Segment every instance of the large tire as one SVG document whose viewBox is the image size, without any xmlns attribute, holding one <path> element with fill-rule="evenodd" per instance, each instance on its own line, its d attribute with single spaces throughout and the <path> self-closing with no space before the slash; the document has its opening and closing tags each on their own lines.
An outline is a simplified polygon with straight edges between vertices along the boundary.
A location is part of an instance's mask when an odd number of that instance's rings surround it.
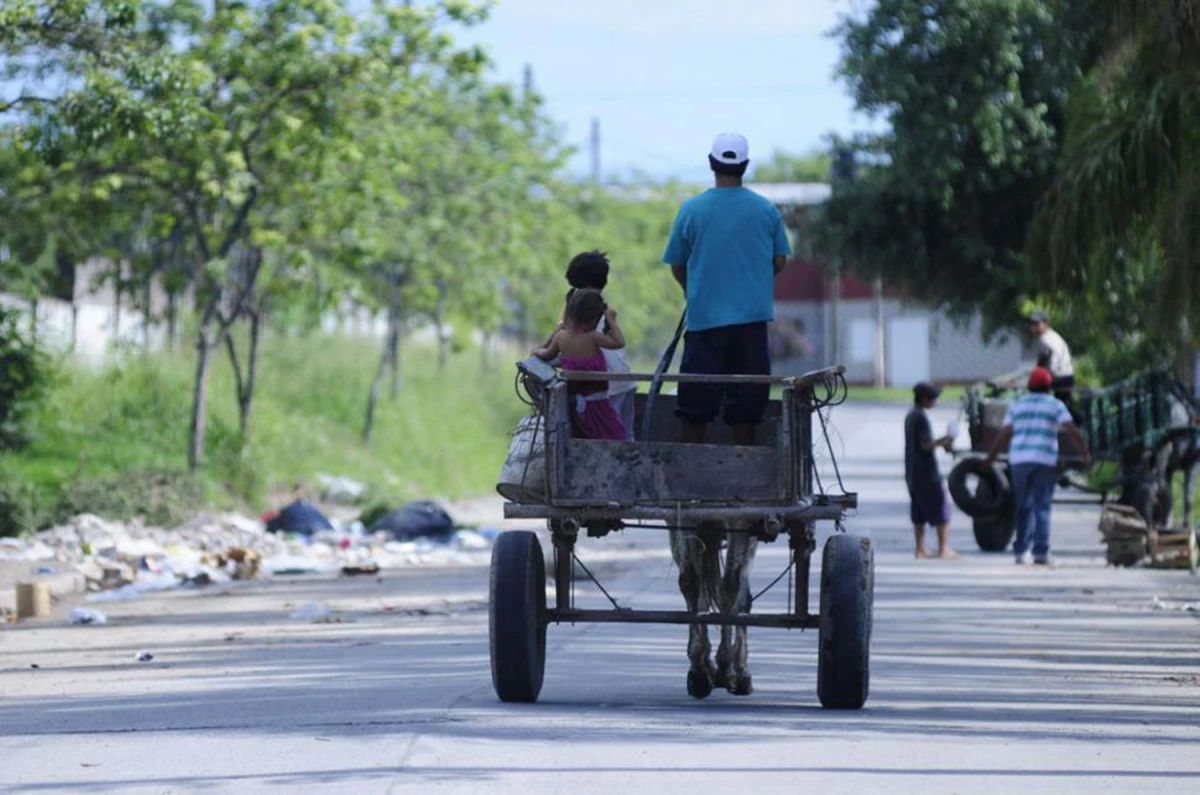
<svg viewBox="0 0 1200 795">
<path fill-rule="evenodd" d="M 827 709 L 861 709 L 866 702 L 869 690 L 869 660 L 873 615 L 874 563 L 871 543 L 868 539 L 847 535 L 834 535 L 827 540 L 823 553 L 820 593 L 818 672 L 817 691 L 822 706 Z"/>
<path fill-rule="evenodd" d="M 979 549 L 986 552 L 1002 552 L 1007 549 L 1015 534 L 1015 507 L 1011 492 L 1006 495 L 1004 506 L 997 515 L 973 518 L 973 533 Z M 986 500 L 992 500 L 992 495 L 983 492 L 995 488 L 991 480 L 980 480 L 976 494 L 982 494 Z"/>
<path fill-rule="evenodd" d="M 491 564 L 489 625 L 491 666 L 494 690 L 501 701 L 531 703 L 537 700 L 543 683 L 546 641 L 546 589 L 545 560 L 536 534 L 528 531 L 511 531 L 500 534 L 494 547 Z"/>
<path fill-rule="evenodd" d="M 948 489 L 955 504 L 965 513 L 973 518 L 993 517 L 1002 513 L 1006 502 L 1011 501 L 1011 488 L 1005 475 L 996 467 L 984 467 L 984 460 L 979 458 L 969 458 L 961 461 L 952 469 L 947 478 Z M 973 475 L 978 478 L 978 485 L 974 493 L 969 489 L 967 478 Z"/>
</svg>

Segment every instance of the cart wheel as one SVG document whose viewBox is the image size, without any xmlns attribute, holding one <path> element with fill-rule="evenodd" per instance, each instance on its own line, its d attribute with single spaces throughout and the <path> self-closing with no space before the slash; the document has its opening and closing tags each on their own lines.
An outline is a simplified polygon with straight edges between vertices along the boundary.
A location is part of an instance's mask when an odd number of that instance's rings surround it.
<svg viewBox="0 0 1200 795">
<path fill-rule="evenodd" d="M 846 535 L 834 535 L 827 540 L 823 554 L 820 597 L 818 672 L 818 697 L 825 709 L 861 709 L 867 700 L 869 688 L 869 649 L 873 618 L 873 592 L 874 578 L 873 549 L 868 539 Z"/>
<path fill-rule="evenodd" d="M 497 696 L 504 702 L 533 702 L 537 700 L 543 681 L 546 639 L 545 562 L 536 533 L 527 531 L 511 531 L 500 534 L 493 550 L 490 577 L 490 650 L 493 684 Z"/>
<path fill-rule="evenodd" d="M 974 537 L 980 550 L 984 552 L 1004 552 L 1008 547 L 1015 533 L 1014 517 L 1009 513 L 998 517 L 978 518 L 972 520 Z"/>
<path fill-rule="evenodd" d="M 996 515 L 973 518 L 973 533 L 979 549 L 985 552 L 1002 552 L 1007 549 L 1015 533 L 1015 507 L 1011 494 L 1009 494 L 1000 512 Z M 980 480 L 976 492 L 985 500 L 991 500 L 993 487 L 990 481 Z"/>
</svg>

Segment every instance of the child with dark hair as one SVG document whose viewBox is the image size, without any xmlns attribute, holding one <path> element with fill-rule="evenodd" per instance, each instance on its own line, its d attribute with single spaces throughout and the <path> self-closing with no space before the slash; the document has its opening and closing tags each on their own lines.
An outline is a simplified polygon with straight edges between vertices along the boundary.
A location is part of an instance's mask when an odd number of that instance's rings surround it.
<svg viewBox="0 0 1200 795">
<path fill-rule="evenodd" d="M 602 292 L 607 286 L 610 267 L 610 262 L 605 252 L 593 250 L 577 254 L 569 263 L 566 273 L 566 278 L 571 288 L 566 295 L 568 304 L 577 290 L 591 290 Z M 611 385 L 609 391 L 610 398 L 627 431 L 627 440 L 633 441 L 633 434 L 635 415 L 634 401 L 637 390 L 637 382 L 619 382 Z M 603 351 L 609 373 L 629 373 L 631 369 L 624 350 L 607 349 Z M 602 333 L 607 332 L 606 321 L 602 318 L 597 329 Z M 564 325 L 566 317 L 566 305 L 564 305 Z"/>
<path fill-rule="evenodd" d="M 608 372 L 604 352 L 622 349 L 626 341 L 616 320 L 616 312 L 606 305 L 599 290 L 575 289 L 568 302 L 564 323 L 551 337 L 546 345 L 534 351 L 535 355 L 548 361 L 558 357 L 564 371 Z M 571 398 L 571 420 L 575 436 L 582 438 L 627 441 L 627 430 L 611 401 L 608 382 L 581 382 L 570 385 L 568 394 Z M 598 330 L 601 320 L 605 322 L 606 332 Z"/>
</svg>

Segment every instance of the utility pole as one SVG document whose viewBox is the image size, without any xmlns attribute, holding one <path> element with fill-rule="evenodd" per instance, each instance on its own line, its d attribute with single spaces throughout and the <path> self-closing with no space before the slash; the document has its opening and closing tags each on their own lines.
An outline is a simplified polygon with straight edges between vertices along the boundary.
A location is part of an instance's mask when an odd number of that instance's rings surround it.
<svg viewBox="0 0 1200 795">
<path fill-rule="evenodd" d="M 842 363 L 841 348 L 841 322 L 842 258 L 840 252 L 833 256 L 833 284 L 830 292 L 831 310 L 831 326 L 830 337 L 832 360 L 827 364 L 834 365 Z M 831 176 L 835 187 L 852 182 L 855 176 L 855 158 L 853 150 L 840 146 L 834 149 Z"/>
<path fill-rule="evenodd" d="M 600 122 L 598 118 L 593 117 L 591 123 L 590 146 L 591 170 L 592 182 L 599 184 L 601 177 L 601 151 Z"/>
<path fill-rule="evenodd" d="M 523 71 L 523 95 L 526 100 L 530 99 L 534 89 L 532 65 L 525 63 Z"/>
<path fill-rule="evenodd" d="M 873 294 L 875 305 L 876 323 L 874 369 L 874 387 L 879 388 L 886 387 L 885 332 L 885 327 L 882 277 L 876 277 L 873 282 Z"/>
</svg>

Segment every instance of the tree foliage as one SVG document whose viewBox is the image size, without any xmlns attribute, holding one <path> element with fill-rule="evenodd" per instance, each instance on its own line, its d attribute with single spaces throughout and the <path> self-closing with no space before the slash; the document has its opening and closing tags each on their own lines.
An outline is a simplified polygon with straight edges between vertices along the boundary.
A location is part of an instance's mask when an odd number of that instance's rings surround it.
<svg viewBox="0 0 1200 795">
<path fill-rule="evenodd" d="M 824 183 L 830 181 L 831 171 L 831 158 L 828 152 L 814 150 L 797 156 L 784 151 L 775 151 L 763 162 L 754 161 L 749 179 L 754 182 L 777 183 Z"/>
<path fill-rule="evenodd" d="M 845 19 L 837 31 L 844 45 L 840 70 L 859 109 L 887 121 L 888 130 L 851 141 L 860 164 L 858 181 L 837 185 L 823 218 L 819 236 L 827 251 L 838 251 L 853 268 L 869 276 L 882 275 L 924 301 L 957 313 L 982 309 L 994 325 L 1012 321 L 1022 297 L 1038 293 L 1037 270 L 1024 256 L 1026 236 L 1036 203 L 1053 179 L 1062 139 L 1068 88 L 1079 74 L 1079 52 L 1088 42 L 1059 36 L 1057 5 L 1039 0 L 881 0 L 862 17 Z"/>
<path fill-rule="evenodd" d="M 203 464 L 209 372 L 215 355 L 231 363 L 243 445 L 250 434 L 263 335 L 313 327 L 340 313 L 365 310 L 386 322 L 378 375 L 370 389 L 365 436 L 370 437 L 372 409 L 390 372 L 392 398 L 401 395 L 401 345 L 404 333 L 417 325 L 434 327 L 443 357 L 480 335 L 515 334 L 528 342 L 551 329 L 561 308 L 565 264 L 579 250 L 600 246 L 615 252 L 614 295 L 633 338 L 665 334 L 679 301 L 657 258 L 675 207 L 660 199 L 626 201 L 574 184 L 563 172 L 568 155 L 534 92 L 495 82 L 482 49 L 458 42 L 455 33 L 484 19 L 486 6 L 460 0 L 351 2 L 347 0 L 61 0 L 47 4 L 6 3 L 0 22 L 0 47 L 18 88 L 3 104 L 7 148 L 0 150 L 0 170 L 6 177 L 0 203 L 6 224 L 3 241 L 23 263 L 107 258 L 114 283 L 152 317 L 151 285 L 162 284 L 169 295 L 167 323 L 175 330 L 180 312 L 194 315 L 196 360 L 189 463 Z M 47 290 L 42 280 L 27 289 L 35 295 Z"/>
<path fill-rule="evenodd" d="M 1117 293 L 1130 276 L 1130 260 L 1138 261 L 1145 276 L 1137 301 L 1125 301 L 1127 312 L 1140 320 L 1142 334 L 1161 354 L 1177 353 L 1182 375 L 1189 381 L 1200 336 L 1200 136 L 1200 4 L 1187 0 L 1154 3 L 1108 2 L 1093 10 L 1097 29 L 1107 47 L 1072 94 L 1065 152 L 1059 174 L 1040 207 L 1032 239 L 1033 250 L 1047 265 L 1055 287 L 1065 294 L 1102 295 Z"/>
</svg>

